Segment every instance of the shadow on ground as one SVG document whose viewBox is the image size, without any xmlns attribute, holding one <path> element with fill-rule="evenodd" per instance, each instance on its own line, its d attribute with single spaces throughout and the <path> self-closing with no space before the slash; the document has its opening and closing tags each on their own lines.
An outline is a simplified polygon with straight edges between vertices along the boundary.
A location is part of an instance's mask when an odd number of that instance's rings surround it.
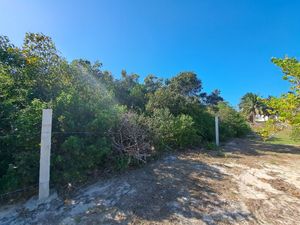
<svg viewBox="0 0 300 225">
<path fill-rule="evenodd" d="M 183 223 L 202 224 L 214 224 L 221 221 L 229 224 L 244 220 L 254 219 L 249 212 L 244 211 L 240 206 L 233 202 L 227 201 L 221 197 L 222 187 L 219 185 L 222 180 L 226 179 L 226 175 L 222 174 L 219 170 L 204 163 L 188 159 L 181 159 L 174 156 L 170 156 L 162 160 L 132 173 L 118 181 L 109 188 L 112 193 L 106 193 L 112 195 L 104 200 L 113 204 L 107 204 L 106 207 L 111 207 L 113 214 L 111 218 L 103 221 L 103 216 L 99 216 L 103 211 L 103 205 L 97 206 L 93 208 L 93 212 L 89 215 L 83 215 L 78 220 L 83 224 L 93 224 L 94 222 L 111 224 L 146 223 L 160 223 L 167 222 L 171 224 Z M 121 187 L 124 183 L 128 184 L 125 192 L 118 198 L 114 192 L 118 192 L 118 186 Z"/>
<path fill-rule="evenodd" d="M 247 139 L 234 139 L 234 140 L 226 144 L 222 149 L 226 152 L 231 152 L 243 154 L 248 155 L 262 155 L 265 153 L 263 152 L 283 153 L 296 154 L 300 154 L 300 147 L 298 146 L 275 144 L 266 143 L 256 139 L 251 140 Z"/>
<path fill-rule="evenodd" d="M 230 177 L 224 174 L 217 168 L 209 165 L 197 159 L 193 158 L 193 153 L 185 153 L 180 155 L 167 156 L 140 169 L 129 171 L 119 176 L 96 183 L 77 192 L 72 198 L 67 201 L 57 198 L 46 204 L 37 206 L 30 204 L 12 208 L 7 211 L 0 211 L 0 224 L 114 224 L 219 224 L 235 224 L 241 221 L 255 221 L 254 217 L 245 207 L 241 206 L 239 202 L 227 199 L 222 193 L 231 192 L 228 188 L 232 183 Z"/>
</svg>

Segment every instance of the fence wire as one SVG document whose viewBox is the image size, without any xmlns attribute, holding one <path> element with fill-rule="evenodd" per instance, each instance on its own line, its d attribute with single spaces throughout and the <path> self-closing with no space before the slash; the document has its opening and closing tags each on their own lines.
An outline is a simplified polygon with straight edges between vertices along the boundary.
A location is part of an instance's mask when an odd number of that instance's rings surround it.
<svg viewBox="0 0 300 225">
<path fill-rule="evenodd" d="M 17 199 L 25 195 L 25 192 L 30 192 L 31 194 L 30 193 L 31 196 L 38 193 L 38 184 L 28 186 L 24 187 L 8 192 L 1 194 L 0 195 L 0 202 L 6 202 L 11 199 Z M 100 132 L 80 131 L 54 131 L 50 133 L 52 136 L 61 135 L 75 135 L 90 136 L 103 135 L 107 135 L 107 133 L 105 132 Z M 22 135 L 20 134 L 10 134 L 6 135 L 0 135 L 0 140 L 6 139 L 10 137 L 16 138 L 18 137 L 22 137 Z M 31 146 L 27 145 L 17 145 L 14 147 L 19 148 L 27 148 Z M 32 137 L 38 135 L 39 138 L 41 136 L 41 132 L 39 132 L 32 134 L 31 132 L 30 136 Z M 54 187 L 54 184 L 50 184 L 50 187 Z"/>
<path fill-rule="evenodd" d="M 34 184 L 36 185 L 33 185 L 25 187 L 9 192 L 4 193 L 0 195 L 0 202 L 9 202 L 7 201 L 18 199 L 25 195 L 24 193 L 26 192 L 31 195 L 33 195 L 37 193 L 38 191 L 38 184 Z"/>
</svg>

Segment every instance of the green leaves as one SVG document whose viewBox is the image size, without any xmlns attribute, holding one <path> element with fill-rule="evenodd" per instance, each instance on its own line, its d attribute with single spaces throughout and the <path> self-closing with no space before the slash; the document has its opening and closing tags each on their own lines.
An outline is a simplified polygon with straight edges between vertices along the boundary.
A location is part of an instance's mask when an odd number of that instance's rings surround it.
<svg viewBox="0 0 300 225">
<path fill-rule="evenodd" d="M 292 58 L 286 57 L 282 59 L 278 58 L 272 58 L 272 61 L 273 63 L 281 68 L 283 73 L 284 73 L 283 78 L 284 80 L 288 80 L 291 84 L 291 90 L 294 91 L 299 95 L 300 93 L 300 63 L 296 58 Z"/>
<path fill-rule="evenodd" d="M 292 135 L 295 140 L 300 138 L 299 126 L 300 128 L 300 66 L 300 62 L 295 58 L 286 57 L 281 59 L 279 58 L 272 58 L 272 62 L 276 65 L 280 67 L 283 73 L 283 79 L 289 81 L 291 85 L 290 89 L 291 91 L 278 97 L 270 97 L 262 101 L 267 107 L 267 113 L 277 120 L 268 121 L 263 128 L 259 130 L 263 139 L 267 139 L 270 135 L 276 132 L 276 123 L 286 123 L 292 126 Z"/>
<path fill-rule="evenodd" d="M 172 91 L 173 91 L 185 96 L 197 96 L 199 95 L 202 88 L 202 84 L 200 80 L 197 77 L 195 73 L 191 72 L 183 72 L 174 77 L 170 80 L 168 85 Z"/>
<path fill-rule="evenodd" d="M 154 135 L 157 143 L 159 145 L 163 148 L 167 145 L 175 148 L 177 147 L 181 148 L 191 146 L 196 143 L 198 139 L 197 140 L 196 130 L 194 126 L 194 122 L 191 116 L 186 115 L 182 114 L 177 116 L 172 115 L 169 110 L 170 109 L 164 108 L 159 109 L 155 109 L 152 116 L 148 118 L 148 125 L 152 131 L 152 135 Z"/>
<path fill-rule="evenodd" d="M 249 133 L 251 130 L 250 128 L 240 113 L 235 110 L 225 102 L 219 102 L 217 106 L 218 110 L 218 114 L 220 117 L 220 130 L 221 140 L 225 140 L 232 137 L 242 137 Z"/>
<path fill-rule="evenodd" d="M 146 77 L 143 84 L 139 82 L 139 75 L 133 73 L 129 74 L 123 69 L 121 79 L 115 79 L 110 72 L 101 70 L 102 64 L 98 62 L 93 63 L 84 59 L 78 59 L 68 63 L 58 52 L 51 38 L 41 33 L 27 33 L 22 47 L 18 48 L 11 44 L 7 37 L 0 37 L 0 178 L 0 192 L 15 189 L 19 187 L 37 183 L 38 173 L 40 130 L 42 109 L 49 107 L 53 109 L 53 128 L 51 155 L 51 180 L 54 184 L 63 186 L 67 183 L 82 181 L 88 178 L 88 174 L 105 166 L 108 161 L 117 164 L 121 167 L 133 162 L 127 152 L 123 161 L 112 149 L 112 140 L 107 136 L 111 129 L 121 125 L 120 118 L 132 110 L 141 128 L 147 131 L 147 139 L 144 134 L 139 138 L 139 142 L 151 143 L 151 150 L 167 145 L 176 149 L 199 144 L 205 141 L 211 141 L 214 136 L 214 125 L 213 116 L 206 104 L 216 105 L 221 99 L 219 91 L 215 91 L 210 95 L 201 94 L 202 83 L 194 72 L 182 72 L 165 82 L 161 79 L 153 75 Z M 242 123 L 235 115 L 233 109 L 227 110 L 219 111 L 224 114 L 222 127 L 233 132 L 227 132 L 226 137 L 239 134 Z M 148 137 L 149 128 L 152 134 Z M 205 106 L 203 95 L 207 101 Z"/>
</svg>

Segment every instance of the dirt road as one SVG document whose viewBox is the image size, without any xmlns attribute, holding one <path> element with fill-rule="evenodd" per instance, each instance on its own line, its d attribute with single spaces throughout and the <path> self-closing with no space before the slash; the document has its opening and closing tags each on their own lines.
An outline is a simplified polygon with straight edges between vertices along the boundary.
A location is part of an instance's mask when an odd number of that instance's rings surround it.
<svg viewBox="0 0 300 225">
<path fill-rule="evenodd" d="M 161 159 L 151 163 L 140 169 L 134 170 L 110 179 L 101 181 L 81 190 L 71 199 L 65 201 L 53 195 L 49 202 L 38 206 L 34 200 L 15 206 L 5 206 L 0 209 L 0 224 L 277 224 L 300 224 L 300 148 L 265 144 L 260 142 L 238 139 L 228 143 L 224 148 L 227 157 L 220 158 L 194 150 L 166 156 Z"/>
</svg>

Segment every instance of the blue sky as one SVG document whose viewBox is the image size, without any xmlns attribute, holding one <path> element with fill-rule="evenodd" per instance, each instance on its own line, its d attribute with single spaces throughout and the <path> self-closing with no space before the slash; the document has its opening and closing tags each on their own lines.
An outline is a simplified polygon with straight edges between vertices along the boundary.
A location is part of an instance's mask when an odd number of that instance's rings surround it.
<svg viewBox="0 0 300 225">
<path fill-rule="evenodd" d="M 76 58 L 84 58 L 92 61 L 99 60 L 104 64 L 103 69 L 109 70 L 118 78 L 122 69 L 139 74 L 143 78 L 150 73 L 165 78 L 173 76 L 182 71 L 194 71 L 203 82 L 204 90 L 209 92 L 216 88 L 220 89 L 224 98 L 235 106 L 243 94 L 251 91 L 263 96 L 280 94 L 288 91 L 289 84 L 281 79 L 281 71 L 270 62 L 271 57 L 293 56 L 299 58 L 300 52 L 300 1 L 276 0 L 222 0 L 150 0 L 117 0 L 98 1 L 86 0 L 82 1 L 60 0 L 45 1 L 39 0 L 0 0 L 0 34 L 8 36 L 14 44 L 21 45 L 25 32 L 41 32 L 52 37 L 63 56 L 70 61 Z"/>
</svg>

